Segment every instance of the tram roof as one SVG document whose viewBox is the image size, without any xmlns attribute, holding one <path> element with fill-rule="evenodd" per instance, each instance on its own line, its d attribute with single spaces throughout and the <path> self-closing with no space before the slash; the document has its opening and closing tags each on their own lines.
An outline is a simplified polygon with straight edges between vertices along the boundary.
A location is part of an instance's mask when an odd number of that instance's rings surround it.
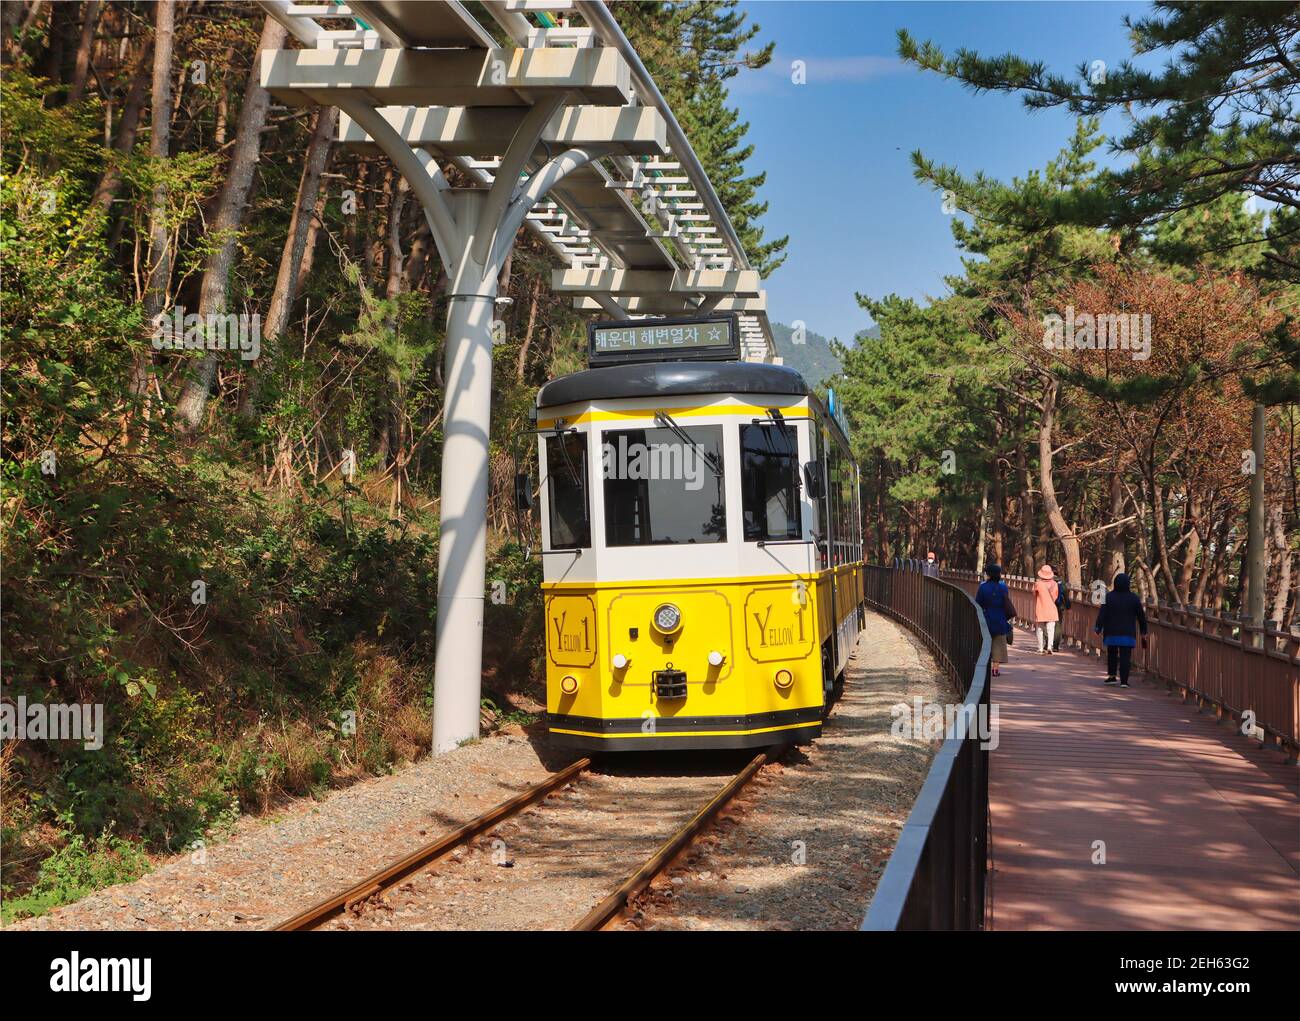
<svg viewBox="0 0 1300 1021">
<path fill-rule="evenodd" d="M 537 398 L 537 406 L 541 408 L 601 399 L 670 396 L 719 393 L 808 395 L 811 389 L 796 370 L 786 366 L 740 361 L 668 361 L 639 363 L 592 368 L 553 380 L 542 387 Z"/>
<path fill-rule="evenodd" d="M 649 398 L 704 394 L 768 394 L 806 397 L 829 429 L 848 450 L 850 441 L 837 420 L 826 410 L 825 405 L 797 371 L 787 366 L 741 361 L 665 361 L 627 364 L 588 369 L 548 382 L 539 391 L 536 402 L 539 409 L 597 400 L 621 398 Z"/>
</svg>

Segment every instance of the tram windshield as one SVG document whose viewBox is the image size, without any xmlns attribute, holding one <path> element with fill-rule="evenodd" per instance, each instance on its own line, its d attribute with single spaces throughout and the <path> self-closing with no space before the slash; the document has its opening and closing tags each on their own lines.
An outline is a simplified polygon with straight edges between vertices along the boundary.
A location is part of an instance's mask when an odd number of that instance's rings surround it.
<svg viewBox="0 0 1300 1021">
<path fill-rule="evenodd" d="M 590 546 L 590 527 L 587 488 L 587 436 L 579 433 L 546 436 L 546 463 L 548 475 L 550 544 L 553 549 L 586 548 Z"/>
<path fill-rule="evenodd" d="M 718 426 L 613 430 L 604 432 L 602 453 L 607 547 L 726 542 L 722 428 Z"/>
<path fill-rule="evenodd" d="M 795 429 L 789 425 L 757 424 L 740 426 L 744 535 L 745 541 L 771 541 L 797 539 L 801 537 L 800 502 L 797 481 L 797 446 Z"/>
</svg>

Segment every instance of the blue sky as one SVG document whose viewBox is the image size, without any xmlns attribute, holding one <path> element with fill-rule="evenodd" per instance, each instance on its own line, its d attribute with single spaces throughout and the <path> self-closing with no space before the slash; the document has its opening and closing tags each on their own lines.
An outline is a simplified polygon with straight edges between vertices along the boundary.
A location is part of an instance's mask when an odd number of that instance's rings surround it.
<svg viewBox="0 0 1300 1021">
<path fill-rule="evenodd" d="M 757 147 L 748 169 L 769 174 L 762 195 L 771 204 L 763 223 L 769 237 L 790 236 L 787 262 L 767 281 L 770 318 L 787 323 L 801 319 L 811 331 L 846 340 L 871 322 L 855 301 L 855 291 L 877 297 L 893 292 L 918 299 L 944 294 L 943 277 L 961 270 L 940 196 L 913 178 L 909 155 L 915 148 L 968 174 L 980 170 L 1005 180 L 1043 166 L 1061 149 L 1075 123 L 1067 111 L 1026 111 L 1019 97 L 997 93 L 973 94 L 954 81 L 906 67 L 896 59 L 896 29 L 904 26 L 919 40 L 930 39 L 949 52 L 963 45 L 988 56 L 1013 51 L 1069 75 L 1080 64 L 1102 59 L 1111 68 L 1132 55 L 1123 15 L 1148 13 L 1148 5 L 1128 3 L 891 3 L 758 0 L 742 5 L 763 30 L 755 42 L 776 41 L 775 57 L 767 68 L 731 79 L 731 100 L 751 126 L 747 138 Z M 791 65 L 796 59 L 806 62 L 807 84 L 791 84 Z M 1119 134 L 1123 121 L 1114 116 L 1103 125 Z"/>
</svg>

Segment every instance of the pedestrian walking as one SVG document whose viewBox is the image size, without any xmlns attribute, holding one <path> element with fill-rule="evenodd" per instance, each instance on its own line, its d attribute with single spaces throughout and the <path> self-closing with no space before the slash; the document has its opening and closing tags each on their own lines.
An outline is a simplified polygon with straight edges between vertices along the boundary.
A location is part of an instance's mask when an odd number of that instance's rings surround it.
<svg viewBox="0 0 1300 1021">
<path fill-rule="evenodd" d="M 1059 619 L 1058 601 L 1060 594 L 1060 587 L 1050 566 L 1044 565 L 1039 570 L 1033 586 L 1034 606 L 1034 624 L 1039 655 L 1052 655 L 1056 626 Z"/>
<path fill-rule="evenodd" d="M 937 561 L 936 555 L 934 551 L 927 552 L 927 559 L 923 569 L 926 576 L 938 578 L 940 575 L 940 570 Z"/>
<path fill-rule="evenodd" d="M 977 588 L 976 601 L 983 611 L 991 640 L 991 652 L 992 676 L 1000 676 L 999 665 L 1008 662 L 1008 635 L 1011 630 L 1011 622 L 1016 615 L 1007 587 L 1002 583 L 1000 565 L 988 565 L 985 570 L 986 580 Z"/>
<path fill-rule="evenodd" d="M 1139 630 L 1143 649 L 1147 646 L 1148 623 L 1140 598 L 1131 591 L 1129 575 L 1120 573 L 1115 576 L 1113 587 L 1100 608 L 1094 628 L 1095 633 L 1102 635 L 1107 651 L 1107 674 L 1105 684 L 1129 687 L 1132 651 L 1136 647 Z"/>
<path fill-rule="evenodd" d="M 1058 596 L 1057 600 L 1058 618 L 1054 643 L 1052 647 L 1054 652 L 1059 651 L 1063 633 L 1065 629 L 1065 612 L 1071 608 L 1071 602 L 1068 587 L 1056 574 L 1053 567 L 1053 575 L 1058 587 Z"/>
</svg>

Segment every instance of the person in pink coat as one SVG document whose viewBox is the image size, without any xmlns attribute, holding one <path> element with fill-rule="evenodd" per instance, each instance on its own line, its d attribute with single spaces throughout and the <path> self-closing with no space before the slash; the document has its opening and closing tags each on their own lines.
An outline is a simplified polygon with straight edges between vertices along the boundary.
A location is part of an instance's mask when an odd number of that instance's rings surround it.
<svg viewBox="0 0 1300 1021">
<path fill-rule="evenodd" d="M 1059 619 L 1057 603 L 1059 595 L 1059 586 L 1051 566 L 1044 565 L 1038 572 L 1033 588 L 1034 600 L 1034 621 L 1039 654 L 1052 655 L 1056 625 Z"/>
</svg>

